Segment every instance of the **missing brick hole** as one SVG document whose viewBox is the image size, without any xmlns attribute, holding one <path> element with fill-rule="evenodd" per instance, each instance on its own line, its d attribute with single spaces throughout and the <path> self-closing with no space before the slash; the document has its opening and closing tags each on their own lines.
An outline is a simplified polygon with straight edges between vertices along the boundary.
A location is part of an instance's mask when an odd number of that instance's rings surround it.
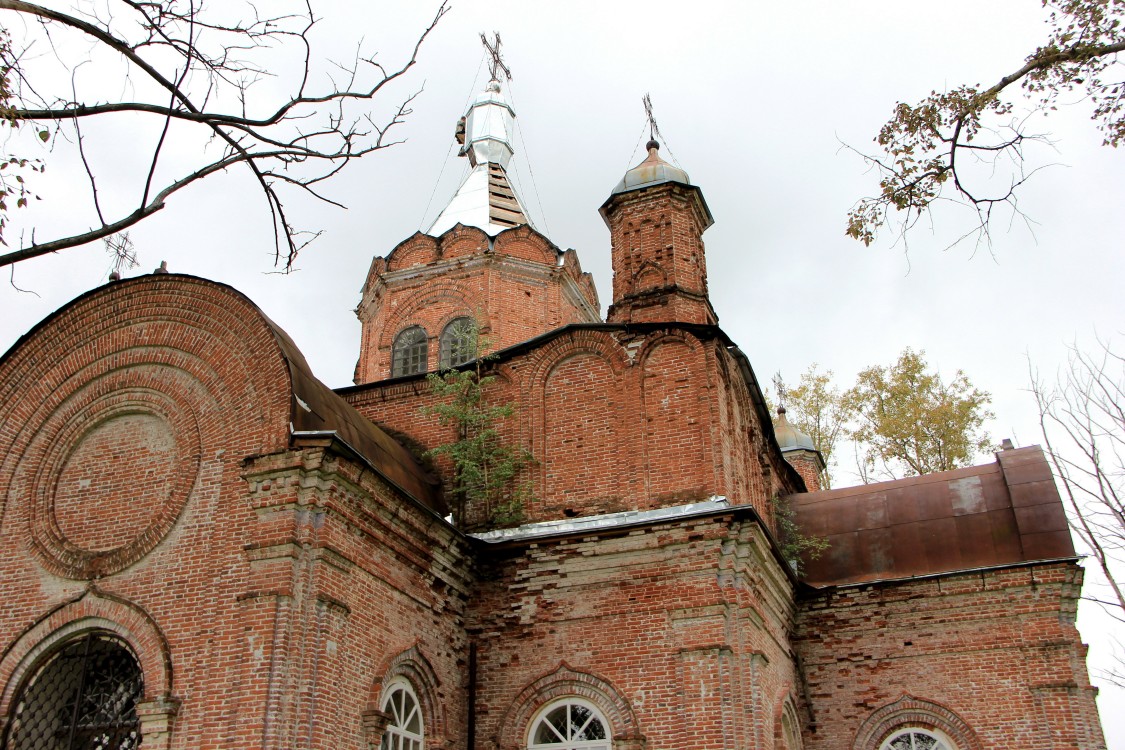
<svg viewBox="0 0 1125 750">
<path fill-rule="evenodd" d="M 567 508 L 563 510 L 564 516 L 568 518 L 574 518 L 579 515 L 578 511 L 577 511 L 572 508 Z"/>
</svg>

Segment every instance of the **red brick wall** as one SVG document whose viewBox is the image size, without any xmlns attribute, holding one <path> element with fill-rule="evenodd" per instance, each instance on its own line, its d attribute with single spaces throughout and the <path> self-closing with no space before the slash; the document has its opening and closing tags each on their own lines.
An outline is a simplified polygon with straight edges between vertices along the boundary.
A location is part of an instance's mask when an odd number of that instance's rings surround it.
<svg viewBox="0 0 1125 750">
<path fill-rule="evenodd" d="M 400 244 L 388 257 L 373 260 L 357 313 L 362 323 L 361 348 L 354 382 L 367 383 L 390 378 L 393 340 L 402 330 L 415 325 L 423 327 L 429 336 L 428 370 L 439 368 L 439 338 L 446 324 L 464 315 L 478 320 L 491 350 L 504 348 L 570 323 L 599 321 L 600 310 L 591 276 L 583 272 L 573 250 L 561 255 L 557 248 L 536 231 L 525 226 L 505 230 L 492 241 L 479 228 L 455 227 L 437 239 L 420 233 Z"/>
<path fill-rule="evenodd" d="M 645 455 L 647 491 L 650 496 L 675 501 L 679 495 L 693 500 L 706 491 L 708 477 L 699 477 L 699 467 L 707 465 L 705 431 L 709 409 L 707 402 L 711 390 L 698 387 L 696 373 L 705 369 L 706 364 L 698 345 L 694 348 L 684 339 L 669 338 L 648 348 L 643 359 L 641 380 L 644 419 L 642 443 Z"/>
<path fill-rule="evenodd" d="M 535 543 L 515 550 L 482 551 L 482 590 L 469 609 L 468 627 L 477 649 L 477 748 L 512 750 L 523 746 L 530 723 L 539 709 L 557 695 L 580 695 L 607 713 L 616 748 L 701 748 L 720 750 L 773 747 L 783 704 L 794 701 L 800 690 L 786 641 L 793 613 L 790 587 L 756 523 L 731 516 L 666 523 L 643 531 Z"/>
<path fill-rule="evenodd" d="M 801 449 L 788 451 L 783 453 L 787 462 L 802 476 L 807 492 L 817 492 L 821 490 L 821 461 L 817 454 L 811 451 Z"/>
<path fill-rule="evenodd" d="M 572 329 L 496 365 L 499 377 L 488 396 L 495 403 L 515 403 L 517 412 L 501 427 L 506 440 L 527 447 L 536 463 L 528 470 L 534 497 L 525 511 L 528 521 L 535 521 L 677 505 L 720 495 L 737 504 L 752 504 L 766 519 L 772 518 L 771 497 L 794 491 L 787 468 L 776 449 L 768 447 L 745 382 L 731 355 L 719 339 L 703 339 L 675 328 L 646 333 L 604 329 Z M 457 439 L 454 431 L 423 411 L 432 398 L 423 379 L 350 389 L 342 394 L 365 416 L 423 450 Z M 449 465 L 437 463 L 448 488 L 452 477 Z M 471 527 L 486 520 L 470 513 Z"/>
<path fill-rule="evenodd" d="M 952 736 L 962 750 L 1008 750 L 1013 747 L 1092 750 L 1104 747 L 1091 688 L 1084 667 L 1085 652 L 1073 623 L 1082 572 L 1075 563 L 1053 563 L 829 589 L 800 600 L 794 645 L 801 659 L 809 705 L 804 737 L 806 750 L 849 748 L 873 750 L 898 721 L 930 722 Z"/>
<path fill-rule="evenodd" d="M 281 661 L 269 685 L 256 685 L 251 695 L 265 694 L 273 726 L 264 727 L 269 747 L 360 748 L 363 715 L 381 708 L 382 686 L 394 674 L 393 663 L 405 654 L 408 669 L 397 673 L 408 676 L 422 700 L 427 735 L 438 746 L 464 747 L 466 718 L 465 674 L 467 643 L 462 622 L 471 582 L 465 539 L 423 509 L 404 502 L 367 470 L 319 450 L 309 450 L 260 458 L 247 465 L 245 475 L 251 489 L 250 502 L 259 519 L 247 544 L 251 567 L 247 589 L 253 593 L 242 598 L 242 618 L 276 623 L 262 657 Z M 246 711 L 258 710 L 252 697 Z"/>
<path fill-rule="evenodd" d="M 551 366 L 543 384 L 542 446 L 540 462 L 543 479 L 536 517 L 557 517 L 623 510 L 629 506 L 622 489 L 623 461 L 628 459 L 616 449 L 623 442 L 620 432 L 626 417 L 617 387 L 619 375 L 609 363 L 595 353 L 579 352 Z"/>
<path fill-rule="evenodd" d="M 405 501 L 370 471 L 312 450 L 289 451 L 290 376 L 271 328 L 253 305 L 229 288 L 184 276 L 148 276 L 96 289 L 49 319 L 0 361 L 0 576 L 5 596 L 0 612 L 0 717 L 8 716 L 17 687 L 49 649 L 90 626 L 116 633 L 137 653 L 145 675 L 146 748 L 169 747 L 152 727 L 172 721 L 171 747 L 181 750 L 212 748 L 360 748 L 362 712 L 378 703 L 381 682 L 389 670 L 417 661 L 435 675 L 436 727 L 463 747 L 465 639 L 461 625 L 469 567 L 461 537 L 427 511 Z"/>
<path fill-rule="evenodd" d="M 536 711 L 555 697 L 582 694 L 607 713 L 617 749 L 777 747 L 786 715 L 802 724 L 806 748 L 873 750 L 897 719 L 929 720 L 958 739 L 960 750 L 1099 748 L 1101 738 L 1073 615 L 1082 573 L 1067 562 L 805 592 L 799 603 L 765 533 L 745 507 L 633 529 L 502 545 L 470 541 L 331 444 L 290 443 L 291 378 L 273 330 L 246 298 L 225 287 L 189 277 L 151 276 L 96 289 L 49 319 L 0 361 L 0 562 L 0 718 L 9 714 L 16 689 L 45 652 L 91 625 L 115 633 L 136 652 L 145 676 L 145 748 L 356 749 L 379 742 L 384 685 L 406 676 L 419 692 L 431 747 L 465 748 L 472 723 L 478 748 L 518 748 Z M 504 432 L 537 456 L 530 520 L 668 506 L 717 494 L 754 507 L 770 524 L 771 498 L 794 487 L 781 456 L 768 445 L 737 359 L 711 330 L 569 329 L 497 364 L 495 398 L 520 404 Z M 421 378 L 354 389 L 345 395 L 363 412 L 428 447 L 454 437 L 420 410 L 432 398 Z"/>
<path fill-rule="evenodd" d="M 708 299 L 705 257 L 702 235 L 709 223 L 698 188 L 671 183 L 664 183 L 653 187 L 631 191 L 610 197 L 603 212 L 611 234 L 613 270 L 613 302 L 607 319 L 612 322 L 652 322 L 675 321 L 702 323 L 715 323 L 717 319 Z"/>
</svg>

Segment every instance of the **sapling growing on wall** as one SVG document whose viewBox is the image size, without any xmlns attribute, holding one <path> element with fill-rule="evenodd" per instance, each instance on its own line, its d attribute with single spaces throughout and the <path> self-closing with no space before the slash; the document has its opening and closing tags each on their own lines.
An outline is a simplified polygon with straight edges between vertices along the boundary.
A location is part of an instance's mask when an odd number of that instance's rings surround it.
<svg viewBox="0 0 1125 750">
<path fill-rule="evenodd" d="M 795 520 L 796 513 L 788 499 L 778 495 L 773 500 L 773 507 L 779 541 L 780 551 L 783 557 L 789 564 L 795 574 L 800 575 L 804 572 L 803 561 L 817 559 L 831 546 L 826 537 L 805 535 Z"/>
<path fill-rule="evenodd" d="M 529 452 L 521 447 L 506 443 L 500 433 L 500 424 L 516 412 L 513 403 L 492 404 L 488 397 L 489 387 L 497 377 L 487 373 L 488 356 L 478 356 L 463 366 L 427 375 L 427 382 L 440 403 L 425 407 L 423 412 L 437 417 L 440 423 L 456 427 L 457 440 L 433 448 L 426 454 L 433 458 L 444 457 L 453 463 L 454 521 L 463 528 L 515 526 L 524 520 L 524 504 L 530 497 L 530 487 L 519 482 L 521 471 L 532 462 Z M 487 351 L 487 342 L 479 334 L 479 326 L 474 326 L 471 333 L 476 342 L 474 353 Z"/>
</svg>

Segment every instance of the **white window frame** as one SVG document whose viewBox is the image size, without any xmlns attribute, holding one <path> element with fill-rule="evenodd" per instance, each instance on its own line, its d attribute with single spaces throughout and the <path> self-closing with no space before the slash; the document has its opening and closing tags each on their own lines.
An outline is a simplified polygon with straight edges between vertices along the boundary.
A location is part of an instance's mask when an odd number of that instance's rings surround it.
<svg viewBox="0 0 1125 750">
<path fill-rule="evenodd" d="M 959 750 L 948 736 L 938 730 L 919 727 L 900 727 L 887 737 L 880 746 L 880 750 L 892 750 L 891 743 L 905 736 L 910 736 L 911 750 L 916 750 L 915 746 L 914 735 L 922 735 L 936 740 L 938 744 L 932 750 Z"/>
<path fill-rule="evenodd" d="M 406 679 L 396 678 L 386 686 L 381 706 L 384 712 L 391 716 L 384 730 L 382 741 L 380 746 L 381 750 L 425 750 L 425 722 L 420 701 L 412 685 Z M 411 718 L 417 717 L 418 733 L 407 728 Z M 394 699 L 400 693 L 407 699 L 396 703 Z"/>
<path fill-rule="evenodd" d="M 553 701 L 540 708 L 529 725 L 526 747 L 530 750 L 612 750 L 612 728 L 605 715 L 596 705 L 576 696 L 568 696 Z M 534 738 L 539 727 L 551 713 L 564 706 L 568 708 L 572 706 L 578 706 L 591 712 L 592 716 L 583 727 L 596 720 L 601 723 L 606 738 L 593 740 L 576 740 L 569 737 L 546 743 L 535 743 Z M 568 720 L 568 736 L 570 724 Z"/>
</svg>

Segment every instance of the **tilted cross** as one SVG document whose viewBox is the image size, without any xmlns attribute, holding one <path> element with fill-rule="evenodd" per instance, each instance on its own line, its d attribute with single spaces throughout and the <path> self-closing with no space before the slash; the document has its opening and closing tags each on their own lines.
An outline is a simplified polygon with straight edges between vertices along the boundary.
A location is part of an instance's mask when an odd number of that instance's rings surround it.
<svg viewBox="0 0 1125 750">
<path fill-rule="evenodd" d="M 655 140 L 662 137 L 654 117 L 652 101 L 651 102 L 650 94 L 646 93 L 642 99 L 650 130 L 650 139 Z"/>
<path fill-rule="evenodd" d="M 506 80 L 511 80 L 512 76 L 510 70 L 506 65 L 501 58 L 501 39 L 498 32 L 494 32 L 494 38 L 491 45 L 485 33 L 481 33 L 480 38 L 491 59 L 489 64 L 491 77 L 491 81 L 499 81 L 499 73 L 503 72 Z"/>
</svg>

